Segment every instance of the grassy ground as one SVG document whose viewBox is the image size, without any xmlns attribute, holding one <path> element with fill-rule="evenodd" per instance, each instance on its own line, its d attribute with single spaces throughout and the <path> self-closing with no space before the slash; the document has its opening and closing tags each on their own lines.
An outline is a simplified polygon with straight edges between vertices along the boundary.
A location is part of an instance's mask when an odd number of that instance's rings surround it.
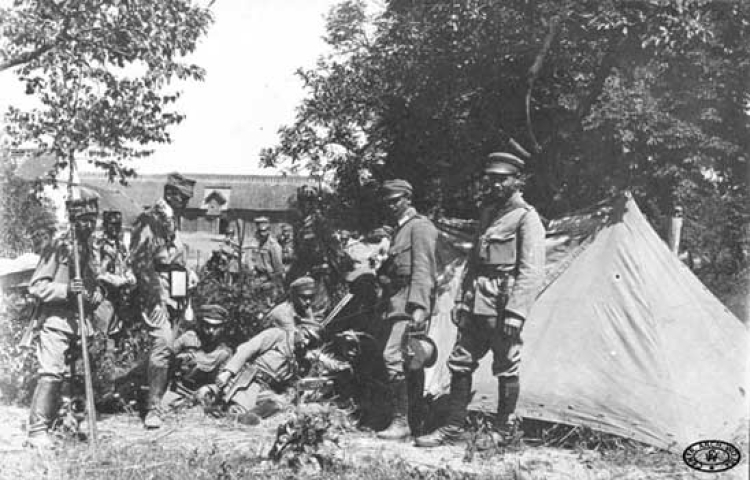
<svg viewBox="0 0 750 480">
<path fill-rule="evenodd" d="M 287 413 L 265 421 L 259 426 L 249 427 L 207 417 L 196 409 L 171 417 L 163 429 L 152 432 L 143 429 L 137 417 L 124 414 L 102 418 L 99 422 L 99 448 L 95 452 L 85 443 L 65 439 L 57 450 L 43 454 L 22 447 L 25 410 L 0 406 L 0 424 L 5 426 L 0 436 L 0 478 L 17 480 L 32 479 L 98 479 L 106 480 L 145 479 L 224 479 L 264 478 L 273 479 L 311 478 L 372 480 L 387 479 L 482 479 L 499 478 L 522 479 L 636 479 L 654 478 L 703 479 L 747 478 L 747 462 L 730 472 L 712 475 L 693 472 L 683 464 L 679 455 L 649 450 L 626 449 L 601 452 L 593 450 L 523 446 L 513 451 L 490 451 L 475 455 L 467 463 L 465 447 L 461 446 L 419 449 L 406 442 L 385 442 L 377 440 L 371 432 L 348 430 L 338 437 L 337 443 L 322 448 L 319 453 L 325 460 L 323 469 L 319 463 L 304 463 L 293 468 L 268 460 L 268 453 L 275 438 L 276 426 L 291 415 Z"/>
</svg>

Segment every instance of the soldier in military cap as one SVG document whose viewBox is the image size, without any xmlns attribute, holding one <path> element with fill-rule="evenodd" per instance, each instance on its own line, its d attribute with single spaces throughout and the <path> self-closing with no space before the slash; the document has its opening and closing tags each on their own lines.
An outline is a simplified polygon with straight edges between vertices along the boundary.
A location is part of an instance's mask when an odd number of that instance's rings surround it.
<svg viewBox="0 0 750 480">
<path fill-rule="evenodd" d="M 265 320 L 265 324 L 289 330 L 293 329 L 304 321 L 314 321 L 313 303 L 316 293 L 316 284 L 314 279 L 310 277 L 302 277 L 297 279 L 290 284 L 290 299 L 283 302 L 274 307 L 268 314 Z"/>
<path fill-rule="evenodd" d="M 226 328 L 229 317 L 227 310 L 218 305 L 208 304 L 197 308 L 197 323 L 196 327 L 185 332 L 176 339 L 173 345 L 174 362 L 173 366 L 176 376 L 169 392 L 164 396 L 163 405 L 170 407 L 178 406 L 181 400 L 196 394 L 200 388 L 206 385 L 213 384 L 220 369 L 232 355 L 232 349 L 227 345 Z"/>
<path fill-rule="evenodd" d="M 399 179 L 386 181 L 383 186 L 384 197 L 389 215 L 395 229 L 386 262 L 382 266 L 379 273 L 387 296 L 386 317 L 386 339 L 383 353 L 393 404 L 393 417 L 389 426 L 378 434 L 378 438 L 394 440 L 408 438 L 411 434 L 409 418 L 410 405 L 415 404 L 418 388 L 408 389 L 404 354 L 407 337 L 411 331 L 424 330 L 430 315 L 437 273 L 436 256 L 437 229 L 427 217 L 419 214 L 411 204 L 413 186 L 404 180 Z"/>
<path fill-rule="evenodd" d="M 287 271 L 294 260 L 294 238 L 292 226 L 288 224 L 283 224 L 281 228 L 281 233 L 278 238 L 278 241 L 281 247 L 282 253 L 282 261 L 285 267 L 285 271 Z"/>
<path fill-rule="evenodd" d="M 514 415 L 519 394 L 519 368 L 522 342 L 520 334 L 529 311 L 541 288 L 544 276 L 545 250 L 545 232 L 537 211 L 522 198 L 521 191 L 524 162 L 516 156 L 506 153 L 492 153 L 484 170 L 485 195 L 479 221 L 478 235 L 469 260 L 454 314 L 459 330 L 459 335 L 448 361 L 448 366 L 452 373 L 449 414 L 446 425 L 431 434 L 416 439 L 416 446 L 431 447 L 455 442 L 462 436 L 464 419 L 470 399 L 473 373 L 486 353 L 491 350 L 493 354 L 493 374 L 498 378 L 497 433 L 493 439 L 499 444 L 513 443 L 518 437 L 518 421 Z"/>
<path fill-rule="evenodd" d="M 142 318 L 149 331 L 152 341 L 149 353 L 148 380 L 149 393 L 143 425 L 147 428 L 160 428 L 162 424 L 160 405 L 167 387 L 169 366 L 174 333 L 188 306 L 187 298 L 182 291 L 179 297 L 174 279 L 184 278 L 180 272 L 187 276 L 188 287 L 197 282 L 195 274 L 187 268 L 188 249 L 179 236 L 179 215 L 186 206 L 193 193 L 195 181 L 175 173 L 168 176 L 163 198 L 137 219 L 133 229 L 130 248 L 133 270 L 136 276 Z"/>
<path fill-rule="evenodd" d="M 273 302 L 283 288 L 283 282 L 285 270 L 282 259 L 282 249 L 275 237 L 270 232 L 270 222 L 267 217 L 263 216 L 255 218 L 256 230 L 255 234 L 257 242 L 256 248 L 253 249 L 253 264 L 260 289 L 266 293 L 269 300 Z"/>
<path fill-rule="evenodd" d="M 97 274 L 92 254 L 90 237 L 96 226 L 98 211 L 98 199 L 92 195 L 69 201 L 67 205 L 71 227 L 75 232 L 79 252 L 80 280 L 74 277 L 72 242 L 69 235 L 54 241 L 44 250 L 29 285 L 29 293 L 39 301 L 40 305 L 37 312 L 41 326 L 38 339 L 37 352 L 39 378 L 32 399 L 27 430 L 28 436 L 27 445 L 43 448 L 51 446 L 52 440 L 47 433 L 57 414 L 64 375 L 70 372 L 71 361 L 75 358 L 74 350 L 80 331 L 76 296 L 83 292 L 86 312 L 90 313 L 103 300 L 96 281 Z M 94 332 L 85 317 L 87 323 L 85 331 Z"/>
<path fill-rule="evenodd" d="M 135 286 L 136 280 L 129 263 L 127 246 L 122 242 L 122 214 L 118 211 L 105 211 L 102 216 L 103 220 L 103 232 L 95 237 L 94 250 L 99 267 L 99 273 L 97 279 L 104 295 L 104 300 L 94 313 L 95 320 L 99 329 L 105 333 L 111 335 L 117 333 L 121 327 L 121 315 L 128 289 Z"/>
</svg>

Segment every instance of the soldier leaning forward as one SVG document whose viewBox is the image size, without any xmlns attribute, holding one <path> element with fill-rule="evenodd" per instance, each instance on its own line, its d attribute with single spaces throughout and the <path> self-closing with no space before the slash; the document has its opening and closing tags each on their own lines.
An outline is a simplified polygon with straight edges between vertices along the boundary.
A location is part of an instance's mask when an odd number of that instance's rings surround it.
<svg viewBox="0 0 750 480">
<path fill-rule="evenodd" d="M 471 391 L 472 375 L 484 355 L 491 350 L 493 354 L 493 373 L 498 379 L 498 399 L 496 423 L 498 435 L 495 440 L 502 445 L 516 440 L 518 422 L 514 414 L 519 394 L 519 370 L 522 342 L 520 333 L 530 309 L 540 291 L 544 276 L 545 250 L 545 231 L 536 210 L 523 199 L 520 192 L 523 161 L 508 153 L 490 154 L 484 173 L 487 194 L 479 221 L 479 234 L 469 261 L 463 284 L 463 293 L 456 304 L 455 315 L 460 333 L 447 363 L 452 375 L 447 425 L 430 434 L 417 439 L 416 446 L 431 447 L 453 442 L 461 436 Z"/>
<path fill-rule="evenodd" d="M 129 264 L 128 249 L 121 239 L 122 225 L 122 214 L 118 211 L 105 211 L 102 216 L 103 220 L 103 232 L 95 237 L 93 254 L 97 256 L 97 261 L 99 268 L 97 279 L 103 291 L 104 299 L 93 314 L 97 329 L 109 335 L 116 335 L 122 328 L 122 315 L 129 289 L 135 286 L 136 281 Z"/>
<path fill-rule="evenodd" d="M 98 214 L 98 203 L 96 197 L 85 197 L 78 200 L 69 201 L 67 206 L 79 249 L 80 280 L 76 280 L 74 274 L 74 254 L 70 237 L 66 237 L 56 240 L 43 252 L 38 265 L 30 281 L 29 291 L 39 302 L 38 316 L 41 327 L 37 352 L 39 378 L 32 400 L 27 431 L 29 445 L 42 448 L 50 446 L 52 441 L 48 431 L 56 417 L 60 400 L 63 377 L 69 372 L 80 333 L 77 303 L 77 294 L 83 293 L 85 311 L 90 312 L 103 300 L 97 285 L 96 278 L 97 267 L 93 260 L 91 234 L 95 228 Z M 93 333 L 89 320 L 85 318 L 85 332 Z"/>
<path fill-rule="evenodd" d="M 197 309 L 197 328 L 186 331 L 176 339 L 173 345 L 174 359 L 173 363 L 174 379 L 169 390 L 163 398 L 162 405 L 168 408 L 178 407 L 186 399 L 201 397 L 201 388 L 213 384 L 220 370 L 233 353 L 225 338 L 228 313 L 224 308 L 218 305 L 204 305 Z"/>
<path fill-rule="evenodd" d="M 305 322 L 290 330 L 274 327 L 265 330 L 239 346 L 235 354 L 226 364 L 223 371 L 217 376 L 217 385 L 221 390 L 230 415 L 237 415 L 240 422 L 248 424 L 257 424 L 261 418 L 267 417 L 281 410 L 288 402 L 287 391 L 293 381 L 299 378 L 307 350 L 320 341 L 320 328 L 317 323 Z"/>
<path fill-rule="evenodd" d="M 407 382 L 404 349 L 410 330 L 424 330 L 430 315 L 436 279 L 436 254 L 437 230 L 429 219 L 419 214 L 411 205 L 412 186 L 404 180 L 389 180 L 383 185 L 388 211 L 395 225 L 395 231 L 386 261 L 379 271 L 387 298 L 387 303 L 385 319 L 386 341 L 382 351 L 393 404 L 393 417 L 389 426 L 377 436 L 383 439 L 403 439 L 411 434 L 409 415 L 410 405 L 416 403 L 419 387 L 409 389 Z"/>
<path fill-rule="evenodd" d="M 180 238 L 178 229 L 179 213 L 184 209 L 192 195 L 195 182 L 176 174 L 170 174 L 164 189 L 164 198 L 159 200 L 150 210 L 141 215 L 134 226 L 130 248 L 133 268 L 138 284 L 138 295 L 141 306 L 141 316 L 152 338 L 149 354 L 148 375 L 149 393 L 144 421 L 145 428 L 161 428 L 162 422 L 159 406 L 167 387 L 169 366 L 174 333 L 187 307 L 186 290 L 192 277 L 187 267 L 187 248 Z"/>
<path fill-rule="evenodd" d="M 315 280 L 310 277 L 302 277 L 297 279 L 290 284 L 290 299 L 283 302 L 274 307 L 268 314 L 264 320 L 264 325 L 276 327 L 288 330 L 292 330 L 305 321 L 314 321 L 314 314 L 312 306 L 316 293 L 316 287 Z"/>
</svg>

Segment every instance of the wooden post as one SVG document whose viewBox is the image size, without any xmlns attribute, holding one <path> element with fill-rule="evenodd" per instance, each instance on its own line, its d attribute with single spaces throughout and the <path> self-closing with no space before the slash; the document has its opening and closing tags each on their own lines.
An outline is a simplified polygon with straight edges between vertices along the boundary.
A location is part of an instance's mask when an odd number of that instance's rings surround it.
<svg viewBox="0 0 750 480">
<path fill-rule="evenodd" d="M 683 222 L 683 210 L 681 206 L 675 206 L 670 219 L 667 244 L 672 252 L 679 255 L 679 250 L 681 238 L 681 233 Z"/>
</svg>

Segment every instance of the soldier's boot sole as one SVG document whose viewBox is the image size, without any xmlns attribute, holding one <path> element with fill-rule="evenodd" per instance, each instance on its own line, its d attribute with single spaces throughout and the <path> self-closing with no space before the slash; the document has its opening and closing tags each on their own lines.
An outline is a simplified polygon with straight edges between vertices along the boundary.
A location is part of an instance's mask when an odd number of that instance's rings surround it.
<svg viewBox="0 0 750 480">
<path fill-rule="evenodd" d="M 429 434 L 421 436 L 415 439 L 415 446 L 423 448 L 432 448 L 447 445 L 454 445 L 463 441 L 465 441 L 464 432 L 460 430 L 450 430 L 446 428 L 441 428 Z"/>
</svg>

